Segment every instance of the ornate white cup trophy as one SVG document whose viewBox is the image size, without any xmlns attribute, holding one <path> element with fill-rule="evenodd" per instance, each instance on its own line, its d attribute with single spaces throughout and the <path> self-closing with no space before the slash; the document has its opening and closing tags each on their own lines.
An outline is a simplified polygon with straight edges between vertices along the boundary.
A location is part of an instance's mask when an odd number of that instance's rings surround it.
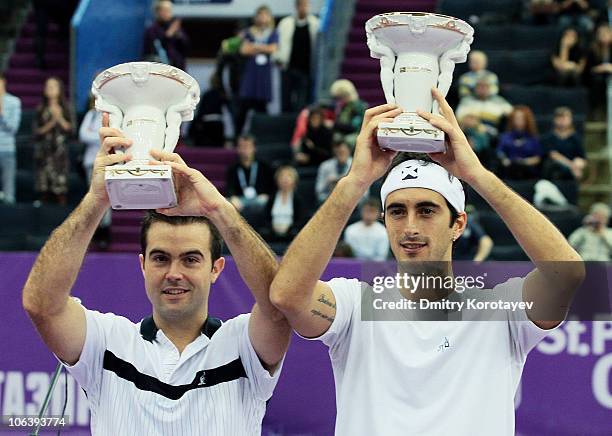
<svg viewBox="0 0 612 436">
<path fill-rule="evenodd" d="M 380 75 L 384 93 L 387 103 L 397 104 L 405 111 L 390 123 L 380 123 L 377 134 L 379 145 L 383 148 L 400 151 L 423 152 L 429 153 L 445 151 L 444 133 L 417 115 L 416 109 L 437 113 L 439 109 L 431 94 L 431 88 L 435 86 L 446 96 L 451 84 L 455 63 L 465 62 L 473 39 L 474 29 L 464 21 L 448 16 L 418 12 L 395 12 L 377 15 L 366 22 L 367 43 L 372 57 L 380 59 L 381 69 Z"/>
<path fill-rule="evenodd" d="M 152 158 L 148 151 L 154 149 L 173 152 L 179 137 L 180 122 L 193 120 L 195 109 L 200 97 L 200 89 L 196 80 L 182 70 L 165 64 L 145 62 L 131 62 L 117 65 L 102 72 L 95 79 L 92 86 L 92 92 L 96 99 L 95 105 L 97 110 L 110 113 L 109 125 L 120 130 L 134 143 L 126 150 L 117 151 L 132 153 L 131 162 L 105 167 L 105 181 L 111 204 L 113 209 L 149 209 L 174 207 L 178 205 L 170 166 L 148 164 Z"/>
</svg>

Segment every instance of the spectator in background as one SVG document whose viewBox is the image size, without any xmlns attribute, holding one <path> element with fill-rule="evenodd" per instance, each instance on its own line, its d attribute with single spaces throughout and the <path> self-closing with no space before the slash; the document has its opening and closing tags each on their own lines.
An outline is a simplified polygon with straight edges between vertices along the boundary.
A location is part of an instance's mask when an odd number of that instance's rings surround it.
<svg viewBox="0 0 612 436">
<path fill-rule="evenodd" d="M 344 236 L 344 242 L 350 246 L 354 257 L 364 260 L 373 261 L 383 261 L 387 259 L 389 251 L 389 242 L 385 226 L 378 220 L 381 216 L 381 208 L 378 200 L 374 198 L 370 198 L 363 203 L 361 210 L 361 220 L 350 225 L 345 229 Z"/>
<path fill-rule="evenodd" d="M 589 86 L 590 96 L 590 108 L 595 117 L 605 119 L 605 115 L 607 94 L 607 81 L 612 71 L 612 29 L 607 22 L 598 25 L 595 33 L 595 37 L 589 52 L 586 73 L 586 81 Z"/>
<path fill-rule="evenodd" d="M 333 137 L 333 133 L 332 129 L 325 125 L 324 113 L 323 109 L 316 107 L 309 111 L 308 118 L 308 123 L 306 133 L 302 139 L 293 147 L 295 161 L 298 165 L 307 166 L 317 166 L 327 159 L 331 158 L 331 146 Z"/>
<path fill-rule="evenodd" d="M 185 60 L 189 45 L 189 38 L 182 29 L 181 24 L 181 20 L 173 17 L 173 6 L 171 1 L 167 0 L 161 0 L 156 3 L 154 8 L 156 21 L 145 30 L 144 41 L 144 59 L 170 64 L 185 71 Z"/>
<path fill-rule="evenodd" d="M 527 10 L 535 25 L 547 25 L 556 24 L 559 8 L 559 4 L 554 0 L 526 0 Z"/>
<path fill-rule="evenodd" d="M 66 98 L 62 81 L 55 77 L 51 77 L 46 80 L 43 93 L 43 102 L 37 109 L 33 130 L 37 142 L 34 153 L 34 157 L 36 173 L 35 188 L 39 195 L 40 201 L 45 202 L 53 201 L 65 206 L 67 201 L 69 165 L 68 146 L 67 142 L 74 129 L 74 117 Z"/>
<path fill-rule="evenodd" d="M 313 78 L 315 70 L 317 36 L 319 28 L 319 19 L 314 15 L 310 13 L 310 0 L 296 0 L 296 14 L 284 18 L 278 23 L 279 44 L 276 59 L 282 68 L 282 112 L 296 112 L 310 103 L 312 99 Z"/>
<path fill-rule="evenodd" d="M 492 132 L 490 131 L 490 127 L 485 125 L 475 113 L 466 113 L 459 121 L 460 126 L 472 148 L 480 160 L 486 168 L 491 168 L 492 158 L 491 148 Z"/>
<path fill-rule="evenodd" d="M 91 183 L 95 159 L 100 147 L 99 130 L 102 125 L 102 112 L 97 111 L 94 106 L 95 101 L 92 95 L 90 96 L 88 112 L 85 115 L 79 129 L 79 141 L 85 145 L 85 148 L 82 163 L 88 182 Z M 97 244 L 99 248 L 106 249 L 110 243 L 111 231 L 110 233 L 111 217 L 111 209 L 108 209 L 104 215 L 93 238 L 93 242 Z"/>
<path fill-rule="evenodd" d="M 456 113 L 457 118 L 461 119 L 467 114 L 475 114 L 484 123 L 490 126 L 490 132 L 496 135 L 503 117 L 507 116 L 513 109 L 511 104 L 505 99 L 499 95 L 495 95 L 491 93 L 491 85 L 488 79 L 480 79 L 476 86 L 475 96 L 466 96 L 460 100 Z"/>
<path fill-rule="evenodd" d="M 476 214 L 470 213 L 466 226 L 464 231 L 456 242 L 453 249 L 453 259 L 458 260 L 470 260 L 476 262 L 481 262 L 486 260 L 491 252 L 494 245 L 492 238 L 486 234 L 480 223 Z M 471 204 L 466 207 L 474 210 Z"/>
<path fill-rule="evenodd" d="M 468 58 L 470 71 L 463 74 L 459 79 L 459 95 L 461 98 L 469 96 L 474 97 L 477 95 L 475 93 L 478 82 L 485 81 L 489 84 L 489 95 L 497 95 L 499 91 L 499 85 L 498 78 L 496 74 L 486 69 L 488 61 L 486 54 L 478 50 L 471 51 Z"/>
<path fill-rule="evenodd" d="M 544 165 L 543 171 L 544 177 L 553 180 L 580 180 L 586 167 L 585 152 L 582 143 L 582 139 L 577 133 L 574 126 L 572 111 L 567 107 L 559 107 L 554 111 L 553 126 L 552 131 L 542 137 L 542 143 L 548 158 Z"/>
<path fill-rule="evenodd" d="M 350 145 L 353 146 L 362 123 L 365 112 L 367 108 L 367 104 L 361 100 L 353 83 L 345 79 L 340 79 L 333 83 L 330 90 L 331 95 L 335 100 L 336 105 L 335 112 L 336 114 L 334 128 L 334 132 L 338 134 L 337 136 L 343 136 L 345 141 Z"/>
<path fill-rule="evenodd" d="M 345 140 L 339 138 L 333 142 L 332 152 L 334 157 L 321 163 L 318 169 L 316 183 L 315 187 L 318 201 L 322 203 L 326 200 L 340 178 L 347 174 L 352 162 L 351 149 Z"/>
<path fill-rule="evenodd" d="M 189 128 L 189 134 L 194 146 L 211 147 L 222 147 L 225 143 L 225 130 L 223 120 L 223 108 L 227 107 L 229 111 L 229 103 L 222 85 L 220 77 L 216 71 L 210 77 L 208 90 L 202 94 L 195 117 Z"/>
<path fill-rule="evenodd" d="M 302 200 L 296 192 L 299 177 L 295 168 L 291 166 L 282 166 L 275 172 L 276 192 L 268 201 L 266 207 L 266 222 L 269 227 L 263 228 L 261 233 L 267 240 L 274 241 L 284 241 L 289 242 L 295 237 L 305 222 L 306 211 Z"/>
<path fill-rule="evenodd" d="M 245 31 L 243 41 L 240 48 L 240 52 L 246 59 L 240 87 L 240 101 L 235 124 L 236 135 L 240 135 L 243 131 L 248 113 L 252 110 L 262 113 L 266 113 L 268 104 L 272 98 L 272 66 L 270 60 L 271 56 L 277 51 L 278 43 L 278 35 L 274 28 L 274 20 L 270 9 L 266 6 L 260 6 L 256 11 L 254 19 L 254 25 Z"/>
<path fill-rule="evenodd" d="M 3 73 L 0 73 L 0 170 L 2 174 L 1 184 L 2 190 L 2 200 L 7 203 L 11 204 L 15 203 L 16 156 L 15 136 L 19 128 L 21 120 L 21 102 L 19 98 L 7 92 L 6 87 L 6 79 Z"/>
<path fill-rule="evenodd" d="M 505 177 L 512 179 L 534 179 L 540 177 L 543 150 L 538 137 L 537 127 L 533 113 L 528 106 L 517 105 L 509 116 L 507 124 L 507 131 L 500 136 L 497 151 L 498 156 L 501 162 Z"/>
<path fill-rule="evenodd" d="M 585 69 L 587 59 L 585 52 L 582 46 L 578 32 L 573 28 L 567 28 L 562 33 L 556 47 L 551 59 L 552 65 L 556 75 L 556 81 L 558 85 L 565 86 L 575 86 L 580 84 L 580 78 Z"/>
<path fill-rule="evenodd" d="M 226 176 L 226 195 L 237 210 L 242 213 L 245 217 L 254 227 L 258 226 L 261 219 L 263 210 L 274 188 L 273 173 L 268 165 L 255 159 L 256 148 L 254 136 L 242 135 L 238 140 L 237 146 L 238 162 L 227 169 Z"/>
<path fill-rule="evenodd" d="M 556 0 L 559 6 L 558 13 L 558 21 L 559 27 L 564 28 L 572 26 L 576 26 L 584 34 L 588 34 L 593 31 L 594 25 L 593 20 L 590 15 L 590 9 L 589 0 Z"/>
<path fill-rule="evenodd" d="M 596 261 L 609 262 L 612 258 L 612 229 L 608 227 L 608 223 L 610 216 L 610 207 L 603 203 L 594 203 L 590 210 L 590 214 L 585 217 L 583 221 L 583 226 L 574 231 L 569 237 L 568 241 L 573 248 L 580 254 L 584 261 Z"/>
</svg>

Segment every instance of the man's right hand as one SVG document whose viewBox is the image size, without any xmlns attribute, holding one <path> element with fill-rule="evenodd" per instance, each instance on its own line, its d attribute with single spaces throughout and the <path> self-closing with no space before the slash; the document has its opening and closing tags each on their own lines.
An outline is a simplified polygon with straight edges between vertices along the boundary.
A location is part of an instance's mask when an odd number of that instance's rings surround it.
<svg viewBox="0 0 612 436">
<path fill-rule="evenodd" d="M 104 113 L 102 119 L 102 126 L 99 130 L 100 141 L 101 145 L 96 156 L 93 167 L 92 176 L 89 192 L 93 197 L 99 203 L 104 207 L 108 207 L 110 202 L 105 185 L 105 167 L 119 163 L 126 163 L 133 157 L 127 153 L 123 154 L 115 153 L 115 149 L 120 148 L 127 148 L 132 144 L 132 140 L 126 138 L 120 130 L 109 127 L 109 113 Z"/>
<path fill-rule="evenodd" d="M 351 168 L 348 175 L 352 179 L 368 187 L 375 181 L 385 174 L 397 152 L 388 150 L 381 149 L 378 143 L 376 133 L 379 124 L 383 122 L 392 122 L 394 118 L 402 113 L 402 109 L 396 105 L 390 104 L 386 104 L 368 109 L 365 113 L 361 130 L 357 139 Z"/>
</svg>

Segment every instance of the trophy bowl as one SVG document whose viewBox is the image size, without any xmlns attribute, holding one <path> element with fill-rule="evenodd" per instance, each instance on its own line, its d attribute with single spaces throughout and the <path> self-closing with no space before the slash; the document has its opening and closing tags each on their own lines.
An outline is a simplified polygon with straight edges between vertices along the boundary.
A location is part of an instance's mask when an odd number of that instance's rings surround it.
<svg viewBox="0 0 612 436">
<path fill-rule="evenodd" d="M 387 102 L 399 105 L 405 111 L 390 123 L 381 123 L 378 128 L 377 138 L 381 148 L 400 151 L 432 153 L 445 151 L 444 133 L 417 115 L 417 109 L 438 114 L 439 109 L 431 94 L 431 88 L 436 87 L 446 96 L 451 84 L 455 63 L 465 62 L 473 39 L 474 29 L 463 21 L 449 16 L 419 12 L 394 12 L 376 15 L 366 22 L 367 43 L 372 57 L 380 59 L 381 69 L 381 81 Z"/>
<path fill-rule="evenodd" d="M 146 62 L 131 62 L 117 65 L 102 72 L 93 81 L 92 92 L 96 100 L 95 106 L 98 111 L 109 112 L 109 126 L 120 129 L 134 143 L 126 150 L 115 150 L 121 153 L 128 151 L 132 154 L 132 160 L 128 163 L 109 166 L 105 168 L 105 182 L 112 209 L 152 209 L 173 207 L 178 205 L 170 165 L 149 165 L 152 156 L 148 152 L 153 149 L 173 152 L 179 137 L 181 121 L 191 121 L 200 96 L 200 89 L 196 80 L 182 70 L 165 64 Z"/>
</svg>

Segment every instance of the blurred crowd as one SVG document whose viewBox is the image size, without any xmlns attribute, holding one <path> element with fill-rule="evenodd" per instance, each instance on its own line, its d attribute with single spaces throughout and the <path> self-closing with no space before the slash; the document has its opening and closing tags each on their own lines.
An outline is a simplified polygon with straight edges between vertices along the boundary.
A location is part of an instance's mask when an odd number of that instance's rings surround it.
<svg viewBox="0 0 612 436">
<path fill-rule="evenodd" d="M 295 0 L 295 12 L 275 23 L 273 11 L 264 5 L 257 8 L 250 24 L 222 42 L 212 73 L 184 142 L 193 147 L 228 147 L 236 150 L 237 160 L 226 172 L 225 193 L 231 202 L 268 241 L 290 241 L 350 168 L 352 152 L 368 103 L 361 99 L 354 84 L 342 78 L 334 82 L 325 98 L 314 101 L 320 19 L 311 12 L 309 0 Z M 508 180 L 563 180 L 577 185 L 584 179 L 587 160 L 579 127 L 575 125 L 572 109 L 565 107 L 555 108 L 551 131 L 539 132 L 533 112 L 527 105 L 511 105 L 500 93 L 500 84 L 496 73 L 488 69 L 486 52 L 473 50 L 468 57 L 469 71 L 455 78 L 459 99 L 455 114 L 472 147 L 486 167 Z M 594 118 L 606 108 L 606 83 L 612 68 L 610 48 L 612 41 L 607 9 L 594 9 L 588 0 L 526 0 L 527 20 L 539 24 L 557 24 L 560 30 L 558 42 L 549 55 L 554 74 L 549 83 L 567 87 L 586 86 L 590 89 L 590 106 Z M 62 80 L 51 76 L 45 83 L 42 100 L 34 119 L 36 186 L 39 202 L 66 204 L 68 165 L 67 138 L 76 133 L 85 146 L 82 161 L 84 173 L 90 180 L 94 157 L 99 146 L 97 133 L 102 117 L 92 106 L 78 125 L 76 116 L 68 101 Z M 252 113 L 266 113 L 273 96 L 273 72 L 279 68 L 282 113 L 295 115 L 295 123 L 289 147 L 291 158 L 277 163 L 257 159 L 257 139 L 250 131 Z M 184 70 L 191 43 L 179 19 L 174 16 L 171 1 L 163 0 L 154 4 L 155 21 L 144 30 L 143 59 L 167 63 Z M 368 260 L 385 260 L 390 252 L 374 188 L 351 219 L 336 253 Z M 15 203 L 15 136 L 20 122 L 21 110 L 19 99 L 6 92 L 6 78 L 0 74 L 0 156 L 3 202 Z M 612 238 L 606 224 L 611 212 L 599 203 L 570 240 L 577 247 L 587 246 L 601 259 L 612 254 Z M 493 241 L 474 218 L 456 248 L 457 258 L 483 260 L 491 253 Z M 300 194 L 300 176 L 314 176 L 314 203 Z M 111 220 L 108 213 L 101 226 L 107 235 Z M 225 114 L 230 114 L 233 135 L 229 134 Z M 576 198 L 569 198 L 569 203 L 576 204 Z"/>
</svg>

